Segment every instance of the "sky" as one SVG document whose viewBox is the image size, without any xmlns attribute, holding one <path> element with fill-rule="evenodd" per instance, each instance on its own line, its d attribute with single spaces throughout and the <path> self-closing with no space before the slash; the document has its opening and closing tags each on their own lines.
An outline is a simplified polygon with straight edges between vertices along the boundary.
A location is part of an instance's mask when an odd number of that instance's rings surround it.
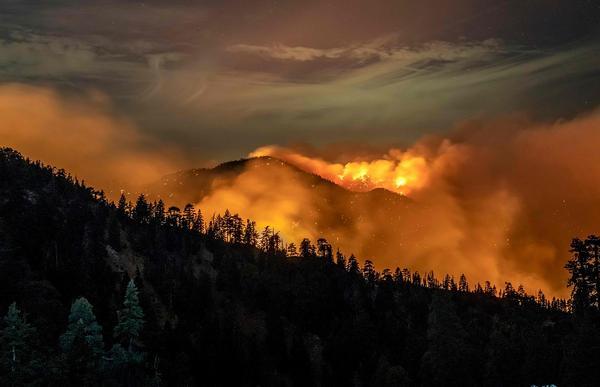
<svg viewBox="0 0 600 387">
<path fill-rule="evenodd" d="M 464 268 L 471 277 L 484 276 L 498 283 L 513 279 L 566 296 L 564 264 L 570 238 L 600 232 L 600 151 L 600 3 L 596 0 L 211 0 L 207 1 L 53 0 L 2 0 L 0 6 L 0 145 L 14 147 L 28 156 L 64 168 L 100 188 L 156 181 L 165 174 L 251 156 L 272 155 L 348 188 L 385 188 L 407 196 L 418 204 L 419 211 L 402 230 L 391 230 L 375 263 L 394 266 L 397 251 L 419 270 Z M 283 229 L 319 200 L 296 181 L 281 189 L 285 176 L 271 179 L 245 174 L 198 204 L 232 208 L 265 223 L 269 208 L 298 208 L 276 226 Z M 372 250 L 368 232 L 349 230 L 347 246 L 367 254 Z M 363 231 L 401 214 L 384 214 L 356 222 Z M 398 245 L 398 234 L 418 235 L 418 244 Z M 261 187 L 276 196 L 266 206 Z M 319 229 L 306 228 L 303 232 L 318 238 Z M 228 197 L 241 198 L 232 204 L 222 200 Z M 297 198 L 287 192 L 306 192 Z"/>
<path fill-rule="evenodd" d="M 305 1 L 294 0 L 144 1 L 4 0 L 0 6 L 0 81 L 49 88 L 63 98 L 90 99 L 90 93 L 105 96 L 110 115 L 131 121 L 154 146 L 175 146 L 188 162 L 196 164 L 239 158 L 264 145 L 310 144 L 318 146 L 339 142 L 410 145 L 424 135 L 448 131 L 458 122 L 478 118 L 491 118 L 519 112 L 544 121 L 569 118 L 596 107 L 600 99 L 598 26 L 600 7 L 596 1 L 572 0 L 380 0 L 376 1 L 356 0 Z"/>
</svg>

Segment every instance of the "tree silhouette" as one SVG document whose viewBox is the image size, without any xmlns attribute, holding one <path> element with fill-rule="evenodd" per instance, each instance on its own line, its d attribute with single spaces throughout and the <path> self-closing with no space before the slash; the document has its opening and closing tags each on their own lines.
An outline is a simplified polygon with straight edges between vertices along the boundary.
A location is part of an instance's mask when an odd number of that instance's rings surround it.
<svg viewBox="0 0 600 387">
<path fill-rule="evenodd" d="M 31 382 L 36 375 L 36 372 L 40 365 L 36 363 L 36 355 L 34 347 L 34 338 L 36 334 L 35 328 L 25 320 L 25 318 L 14 302 L 9 307 L 7 315 L 4 318 L 4 329 L 2 329 L 0 337 L 0 378 L 13 385 L 25 385 Z"/>
<path fill-rule="evenodd" d="M 566 263 L 565 267 L 569 272 L 570 276 L 568 280 L 567 285 L 572 288 L 572 302 L 574 311 L 580 316 L 591 310 L 598 311 L 599 304 L 600 278 L 600 238 L 594 235 L 592 235 L 583 240 L 576 238 L 572 241 L 570 251 L 572 255 L 571 259 Z"/>
<path fill-rule="evenodd" d="M 144 324 L 144 314 L 139 304 L 138 291 L 134 281 L 131 279 L 127 286 L 122 308 L 118 314 L 118 323 L 114 330 L 115 337 L 119 338 L 122 343 L 126 344 L 129 352 L 133 352 L 133 343 L 139 336 Z"/>
<path fill-rule="evenodd" d="M 66 373 L 71 381 L 79 380 L 93 385 L 93 381 L 98 379 L 98 371 L 100 367 L 101 356 L 103 355 L 103 347 L 102 328 L 97 322 L 90 303 L 82 297 L 75 300 L 72 305 L 68 320 L 68 326 L 66 331 L 60 338 L 60 347 L 65 355 Z"/>
</svg>

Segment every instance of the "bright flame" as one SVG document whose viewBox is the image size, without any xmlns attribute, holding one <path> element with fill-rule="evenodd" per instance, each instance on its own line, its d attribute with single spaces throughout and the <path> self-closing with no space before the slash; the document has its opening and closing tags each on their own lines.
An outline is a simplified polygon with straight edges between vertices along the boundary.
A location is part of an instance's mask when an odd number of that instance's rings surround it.
<svg viewBox="0 0 600 387">
<path fill-rule="evenodd" d="M 352 161 L 345 163 L 331 163 L 319 158 L 311 158 L 287 149 L 274 146 L 267 146 L 258 149 L 250 154 L 251 157 L 271 156 L 281 159 L 309 172 L 316 174 L 350 190 L 359 191 L 366 191 L 378 188 L 383 188 L 401 194 L 408 194 L 425 186 L 429 178 L 429 171 L 430 167 L 426 158 L 411 151 L 391 150 L 380 159 L 370 160 Z"/>
</svg>

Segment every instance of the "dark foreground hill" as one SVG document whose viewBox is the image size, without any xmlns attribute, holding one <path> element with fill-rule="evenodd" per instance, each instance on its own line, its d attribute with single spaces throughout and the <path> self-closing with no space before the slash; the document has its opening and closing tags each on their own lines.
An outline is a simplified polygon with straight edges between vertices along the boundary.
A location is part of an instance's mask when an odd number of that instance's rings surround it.
<svg viewBox="0 0 600 387">
<path fill-rule="evenodd" d="M 576 386 L 598 386 L 600 342 L 595 304 L 577 317 L 567 312 L 565 303 L 526 295 L 509 284 L 501 291 L 447 278 L 440 282 L 431 274 L 424 276 L 404 270 L 376 272 L 368 261 L 360 268 L 355 258 L 332 253 L 323 239 L 314 247 L 305 240 L 298 254 L 286 254 L 274 233 L 258 234 L 246 223 L 230 213 L 207 225 L 189 206 L 184 213 L 165 211 L 161 203 L 148 203 L 141 197 L 133 206 L 122 200 L 117 207 L 96 192 L 63 173 L 27 160 L 11 149 L 0 150 L 0 315 L 5 315 L 0 338 L 0 385 L 313 386 L 505 386 L 554 384 Z"/>
</svg>

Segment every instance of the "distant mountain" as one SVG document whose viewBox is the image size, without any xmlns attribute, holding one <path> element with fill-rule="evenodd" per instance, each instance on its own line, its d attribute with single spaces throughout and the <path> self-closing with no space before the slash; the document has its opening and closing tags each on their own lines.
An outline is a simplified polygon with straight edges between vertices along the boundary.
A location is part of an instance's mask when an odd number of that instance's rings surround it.
<svg viewBox="0 0 600 387">
<path fill-rule="evenodd" d="M 406 197 L 384 189 L 377 189 L 367 192 L 353 192 L 317 175 L 303 171 L 297 167 L 279 159 L 271 157 L 258 157 L 227 162 L 221 164 L 213 168 L 201 168 L 182 171 L 167 175 L 159 181 L 143 188 L 153 196 L 159 197 L 181 206 L 190 203 L 197 203 L 220 187 L 233 184 L 234 180 L 244 173 L 259 171 L 264 174 L 273 175 L 287 174 L 294 182 L 308 187 L 323 199 L 323 204 L 329 205 L 337 201 L 350 204 L 351 208 L 355 202 L 357 205 L 374 203 L 393 206 L 405 206 L 411 201 Z"/>
<path fill-rule="evenodd" d="M 181 207 L 188 203 L 192 203 L 209 212 L 221 212 L 226 208 L 257 220 L 278 218 L 278 213 L 285 213 L 285 224 L 270 224 L 287 230 L 287 239 L 301 235 L 315 238 L 323 236 L 346 250 L 360 255 L 375 254 L 379 257 L 391 257 L 398 253 L 387 248 L 388 233 L 394 233 L 394 239 L 408 241 L 411 237 L 407 222 L 416 204 L 405 196 L 383 189 L 376 189 L 366 192 L 353 192 L 319 176 L 309 173 L 281 160 L 271 157 L 259 157 L 224 163 L 210 169 L 193 169 L 168 175 L 143 189 L 151 199 L 162 198 L 167 204 Z M 364 236 L 366 227 L 369 237 L 368 243 L 354 243 L 359 229 Z M 260 205 L 260 211 L 253 211 L 253 205 Z M 295 224 L 295 229 L 289 231 L 289 224 Z M 227 198 L 236 195 L 234 199 Z"/>
</svg>

